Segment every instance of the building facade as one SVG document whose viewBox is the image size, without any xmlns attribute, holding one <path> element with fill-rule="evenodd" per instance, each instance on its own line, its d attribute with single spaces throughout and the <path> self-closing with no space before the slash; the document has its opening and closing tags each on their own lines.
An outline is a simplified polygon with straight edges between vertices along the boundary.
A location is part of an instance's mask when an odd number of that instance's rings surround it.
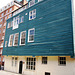
<svg viewBox="0 0 75 75">
<path fill-rule="evenodd" d="M 74 47 L 74 18 L 73 20 L 74 14 L 74 2 L 70 0 L 29 0 L 28 3 L 18 9 L 13 12 L 12 11 L 12 16 L 11 18 L 7 20 L 6 30 L 4 43 L 3 50 L 3 54 L 5 58 L 5 64 L 4 69 L 8 71 L 10 71 L 27 75 L 75 75 L 75 63 L 74 52 L 75 54 Z M 12 21 L 13 23 L 13 24 L 11 23 Z M 8 65 L 9 63 L 9 67 Z"/>
<path fill-rule="evenodd" d="M 5 34 L 6 26 L 6 20 L 10 18 L 11 16 L 12 18 L 12 11 L 13 11 L 19 8 L 20 7 L 22 6 L 14 0 L 13 1 L 7 4 L 7 5 L 0 9 L 0 67 L 2 65 L 3 67 L 4 63 L 4 57 L 2 55 L 3 47 Z"/>
</svg>

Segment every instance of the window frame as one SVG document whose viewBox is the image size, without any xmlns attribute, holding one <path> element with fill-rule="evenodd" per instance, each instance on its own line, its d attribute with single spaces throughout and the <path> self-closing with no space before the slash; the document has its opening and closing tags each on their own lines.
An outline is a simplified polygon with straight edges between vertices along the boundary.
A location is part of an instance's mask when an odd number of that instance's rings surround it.
<svg viewBox="0 0 75 75">
<path fill-rule="evenodd" d="M 9 37 L 9 42 L 8 47 L 14 46 L 13 45 L 14 34 L 11 34 Z M 10 45 L 10 36 L 13 36 L 12 43 L 12 45 Z"/>
<path fill-rule="evenodd" d="M 28 32 L 28 42 L 34 42 L 34 39 L 33 41 L 29 41 L 29 38 L 30 30 L 34 30 L 34 37 L 35 35 L 35 28 L 31 28 L 33 29 L 29 29 Z"/>
<path fill-rule="evenodd" d="M 15 57 L 15 67 L 17 66 L 18 58 L 18 57 Z M 17 61 L 16 59 L 17 58 Z"/>
<path fill-rule="evenodd" d="M 21 37 L 22 39 L 21 34 L 24 32 L 25 32 L 25 42 L 26 44 L 26 31 L 23 31 L 20 33 L 20 45 L 25 45 L 25 44 L 21 44 Z"/>
<path fill-rule="evenodd" d="M 35 4 L 35 0 L 34 0 L 34 4 L 32 5 L 30 5 L 30 2 L 32 2 L 32 0 L 29 2 L 29 7 L 33 6 Z"/>
<path fill-rule="evenodd" d="M 17 46 L 18 46 L 18 42 L 17 45 L 15 45 L 15 35 L 18 34 L 18 41 L 19 39 L 19 33 L 15 33 L 14 35 L 13 46 Z"/>
<path fill-rule="evenodd" d="M 2 26 L 2 24 L 0 24 L 0 29 Z"/>
<path fill-rule="evenodd" d="M 29 20 L 35 19 L 37 17 L 33 18 L 33 15 L 34 15 L 33 11 L 35 10 L 35 15 L 36 15 L 36 9 L 34 9 L 33 10 L 29 12 Z M 32 19 L 30 19 L 30 16 L 32 16 Z M 30 12 L 32 12 L 32 15 L 30 14 Z"/>
<path fill-rule="evenodd" d="M 67 61 L 66 63 L 66 57 L 65 56 L 58 56 L 58 65 L 61 66 L 66 66 Z M 63 63 L 64 64 L 60 64 L 60 61 L 63 62 L 65 62 L 65 64 Z M 65 60 L 60 60 L 61 59 L 59 58 L 64 58 L 65 57 Z"/>
<path fill-rule="evenodd" d="M 7 43 L 9 42 L 5 41 L 5 47 L 7 47 Z"/>
<path fill-rule="evenodd" d="M 14 59 L 16 58 L 12 57 L 12 68 L 14 65 Z"/>
<path fill-rule="evenodd" d="M 48 64 L 48 58 L 47 56 L 42 56 L 42 64 L 44 65 Z M 43 57 L 46 57 L 47 59 L 47 60 L 43 60 Z M 44 62 L 46 61 L 47 63 Z"/>
<path fill-rule="evenodd" d="M 26 70 L 30 70 L 33 71 L 31 70 L 35 71 L 36 69 L 36 59 L 35 57 L 27 57 L 26 60 Z M 31 63 L 35 63 L 35 64 L 32 65 Z M 33 60 L 31 60 L 32 58 Z M 29 63 L 31 64 L 28 64 Z M 30 67 L 30 68 L 29 69 L 29 67 Z M 31 69 L 31 67 L 32 67 L 32 68 Z M 35 60 L 34 60 L 34 59 L 35 59 Z"/>
</svg>

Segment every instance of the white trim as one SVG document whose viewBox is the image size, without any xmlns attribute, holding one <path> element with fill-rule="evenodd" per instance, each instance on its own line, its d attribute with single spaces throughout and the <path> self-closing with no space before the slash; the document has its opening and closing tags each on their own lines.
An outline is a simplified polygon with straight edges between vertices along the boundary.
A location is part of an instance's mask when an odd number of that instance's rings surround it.
<svg viewBox="0 0 75 75">
<path fill-rule="evenodd" d="M 18 34 L 18 39 L 19 37 L 19 33 L 15 33 L 14 35 L 13 44 L 13 46 L 18 46 L 18 44 L 16 45 L 14 45 L 15 43 L 15 35 Z"/>
<path fill-rule="evenodd" d="M 30 6 L 30 2 L 32 2 L 34 0 L 31 0 L 29 3 L 29 7 L 33 6 L 35 4 L 35 0 L 34 1 L 34 4 Z"/>
<path fill-rule="evenodd" d="M 9 47 L 13 46 L 13 42 L 12 40 L 12 45 L 10 45 L 10 39 L 12 35 L 14 38 L 14 34 L 11 34 L 9 37 L 8 47 Z"/>
<path fill-rule="evenodd" d="M 29 29 L 28 32 L 28 42 L 34 42 L 34 39 L 33 41 L 29 41 L 29 38 L 30 30 L 34 30 L 34 36 L 35 34 L 35 28 L 31 28 L 33 29 Z"/>
<path fill-rule="evenodd" d="M 24 45 L 26 44 L 21 44 L 21 34 L 24 32 L 25 32 L 25 43 L 26 41 L 26 31 L 23 31 L 20 33 L 20 45 Z"/>
<path fill-rule="evenodd" d="M 34 15 L 33 11 L 35 10 L 35 15 L 36 15 L 36 9 L 35 9 L 29 12 L 29 20 L 35 19 L 37 17 L 33 18 L 33 15 Z M 32 12 L 32 15 L 30 15 L 30 12 Z M 30 19 L 30 16 L 32 16 L 32 19 Z"/>
<path fill-rule="evenodd" d="M 5 41 L 5 47 L 7 47 L 7 41 Z"/>
</svg>

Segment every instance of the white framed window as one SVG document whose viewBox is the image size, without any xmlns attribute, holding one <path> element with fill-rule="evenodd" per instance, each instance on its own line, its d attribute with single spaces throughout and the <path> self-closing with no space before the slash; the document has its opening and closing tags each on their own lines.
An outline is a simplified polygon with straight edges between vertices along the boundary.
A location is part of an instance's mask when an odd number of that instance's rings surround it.
<svg viewBox="0 0 75 75">
<path fill-rule="evenodd" d="M 17 62 L 18 58 L 16 56 L 15 58 L 15 66 L 17 66 Z"/>
<path fill-rule="evenodd" d="M 3 49 L 1 49 L 0 52 L 1 55 L 2 53 Z"/>
<path fill-rule="evenodd" d="M 27 56 L 26 65 L 26 69 L 33 70 L 35 70 L 36 62 L 36 58 L 28 57 Z"/>
<path fill-rule="evenodd" d="M 9 40 L 9 42 L 8 46 L 12 46 L 13 44 L 13 35 L 14 34 L 10 35 Z"/>
<path fill-rule="evenodd" d="M 35 9 L 29 12 L 29 20 L 35 19 L 36 17 L 36 9 Z"/>
<path fill-rule="evenodd" d="M 58 65 L 62 66 L 66 66 L 66 57 L 58 57 Z"/>
<path fill-rule="evenodd" d="M 5 41 L 5 47 L 7 47 L 7 41 Z"/>
<path fill-rule="evenodd" d="M 4 36 L 2 36 L 2 39 L 4 39 Z"/>
<path fill-rule="evenodd" d="M 16 33 L 14 36 L 14 46 L 18 46 L 18 41 L 19 33 Z"/>
<path fill-rule="evenodd" d="M 30 7 L 35 4 L 35 0 L 31 0 L 29 3 L 29 7 Z"/>
<path fill-rule="evenodd" d="M 14 18 L 13 19 L 13 29 L 14 29 L 18 28 L 19 20 L 19 16 L 18 16 Z"/>
<path fill-rule="evenodd" d="M 3 20 L 3 18 L 1 18 L 1 23 Z"/>
<path fill-rule="evenodd" d="M 21 24 L 24 20 L 24 16 L 22 16 L 21 19 Z"/>
<path fill-rule="evenodd" d="M 5 20 L 7 20 L 7 16 L 6 15 Z"/>
<path fill-rule="evenodd" d="M 14 57 L 12 57 L 12 66 L 14 66 Z"/>
<path fill-rule="evenodd" d="M 26 31 L 24 31 L 20 33 L 20 45 L 25 45 L 26 35 Z"/>
<path fill-rule="evenodd" d="M 8 23 L 8 28 L 12 27 L 11 26 L 11 22 Z"/>
<path fill-rule="evenodd" d="M 2 41 L 1 46 L 2 48 L 4 43 Z"/>
<path fill-rule="evenodd" d="M 12 15 L 13 14 L 9 14 L 9 19 Z"/>
<path fill-rule="evenodd" d="M 34 41 L 35 29 L 33 28 L 31 29 L 29 29 L 28 32 L 28 42 L 34 42 Z"/>
<path fill-rule="evenodd" d="M 7 15 L 8 11 L 8 9 L 6 12 Z"/>
<path fill-rule="evenodd" d="M 4 15 L 4 13 L 2 13 L 2 18 Z"/>
<path fill-rule="evenodd" d="M 3 29 L 3 33 L 5 33 L 5 29 Z"/>
<path fill-rule="evenodd" d="M 6 23 L 4 23 L 4 26 L 6 26 Z"/>
<path fill-rule="evenodd" d="M 5 61 L 4 57 L 3 59 L 3 63 Z"/>
<path fill-rule="evenodd" d="M 42 64 L 47 64 L 47 57 L 42 57 Z"/>
<path fill-rule="evenodd" d="M 13 21 L 11 21 L 10 23 L 9 21 L 7 28 L 9 28 L 13 26 Z"/>
<path fill-rule="evenodd" d="M 12 8 L 10 8 L 10 12 L 12 12 Z"/>
<path fill-rule="evenodd" d="M 2 24 L 0 24 L 0 29 L 2 26 Z"/>
</svg>

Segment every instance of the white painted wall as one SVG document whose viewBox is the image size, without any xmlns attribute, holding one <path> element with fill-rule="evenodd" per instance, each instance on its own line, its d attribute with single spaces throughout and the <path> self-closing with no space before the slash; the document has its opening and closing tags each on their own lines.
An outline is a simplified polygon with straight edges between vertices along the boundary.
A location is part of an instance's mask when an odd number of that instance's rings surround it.
<svg viewBox="0 0 75 75">
<path fill-rule="evenodd" d="M 4 68 L 5 70 L 14 72 L 19 73 L 19 62 L 21 61 L 25 62 L 23 65 L 23 69 L 22 74 L 29 75 L 45 75 L 45 72 L 50 72 L 51 74 L 52 75 L 75 75 L 75 59 L 74 58 L 70 58 L 68 55 L 66 58 L 67 62 L 66 60 L 66 66 L 59 66 L 58 63 L 58 56 L 48 56 L 48 63 L 46 64 L 42 64 L 42 57 L 41 56 L 37 57 L 36 58 L 36 70 L 34 71 L 26 70 L 26 57 L 18 57 L 18 60 L 17 67 L 13 66 L 12 68 L 12 60 L 11 62 L 12 58 L 13 57 L 6 57 L 5 55 L 5 64 Z"/>
</svg>

